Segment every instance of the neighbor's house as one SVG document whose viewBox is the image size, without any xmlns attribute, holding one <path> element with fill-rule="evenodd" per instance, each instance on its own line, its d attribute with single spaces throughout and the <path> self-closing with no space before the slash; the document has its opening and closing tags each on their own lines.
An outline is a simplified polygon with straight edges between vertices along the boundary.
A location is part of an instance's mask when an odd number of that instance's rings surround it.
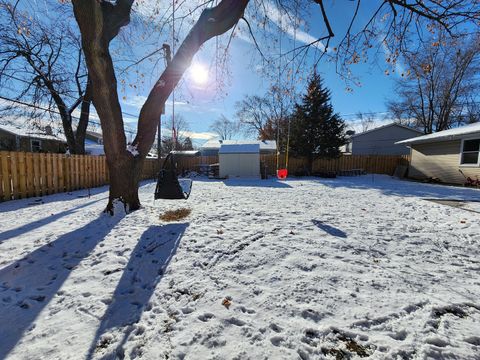
<svg viewBox="0 0 480 360">
<path fill-rule="evenodd" d="M 85 136 L 85 153 L 88 155 L 105 155 L 103 141 L 103 135 L 100 133 L 88 130 L 87 129 Z"/>
<path fill-rule="evenodd" d="M 262 140 L 209 140 L 200 147 L 201 155 L 204 156 L 215 156 L 219 154 L 220 147 L 223 145 L 259 145 L 259 150 L 261 155 L 272 154 L 276 154 L 276 141 L 270 140 L 260 141 Z"/>
<path fill-rule="evenodd" d="M 465 179 L 464 174 L 473 178 L 480 177 L 480 123 L 476 123 L 467 126 L 446 130 L 431 134 L 400 141 L 398 145 L 408 145 L 411 149 L 411 159 L 408 176 L 412 178 L 419 179 L 437 179 L 445 183 L 460 184 L 465 184 Z"/>
<path fill-rule="evenodd" d="M 50 126 L 46 126 L 44 130 L 34 129 L 29 129 L 24 126 L 12 123 L 7 123 L 3 124 L 0 124 L 0 150 L 14 151 L 37 152 L 62 153 L 66 152 L 67 145 L 65 140 L 62 136 L 54 135 Z"/>
<path fill-rule="evenodd" d="M 360 133 L 352 135 L 349 142 L 346 147 L 345 152 L 350 153 L 353 155 L 407 155 L 411 152 L 405 144 L 395 144 L 399 141 L 422 135 L 422 132 L 396 123 L 389 124 Z"/>
<path fill-rule="evenodd" d="M 260 144 L 222 144 L 218 152 L 219 160 L 219 174 L 221 178 L 260 178 Z"/>
</svg>

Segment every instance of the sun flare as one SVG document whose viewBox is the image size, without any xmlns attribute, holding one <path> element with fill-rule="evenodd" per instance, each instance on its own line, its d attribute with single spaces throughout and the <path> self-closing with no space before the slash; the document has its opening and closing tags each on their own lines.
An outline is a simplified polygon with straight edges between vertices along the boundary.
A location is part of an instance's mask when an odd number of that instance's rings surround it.
<svg viewBox="0 0 480 360">
<path fill-rule="evenodd" d="M 199 85 L 203 85 L 207 83 L 208 79 L 208 70 L 204 65 L 198 63 L 192 64 L 190 70 L 190 75 L 192 79 L 195 83 Z"/>
</svg>

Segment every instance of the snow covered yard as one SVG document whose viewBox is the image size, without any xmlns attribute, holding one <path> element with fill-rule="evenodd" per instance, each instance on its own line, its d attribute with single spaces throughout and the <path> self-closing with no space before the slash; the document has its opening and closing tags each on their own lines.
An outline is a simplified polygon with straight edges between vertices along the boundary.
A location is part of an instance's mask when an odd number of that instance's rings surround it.
<svg viewBox="0 0 480 360">
<path fill-rule="evenodd" d="M 352 178 L 288 180 L 282 183 L 274 181 L 195 181 L 189 201 L 152 201 L 155 184 L 149 183 L 141 188 L 143 209 L 127 216 L 119 214 L 113 217 L 101 215 L 108 195 L 106 188 L 95 189 L 91 197 L 79 197 L 84 191 L 45 197 L 40 201 L 29 199 L 0 204 L 0 358 L 23 359 L 134 359 L 344 359 L 364 357 L 374 359 L 480 359 L 480 218 L 477 205 L 465 210 L 423 199 L 457 199 L 480 200 L 479 190 L 397 181 L 385 176 L 364 176 Z M 192 213 L 181 222 L 165 223 L 158 218 L 165 210 L 191 207 Z"/>
</svg>

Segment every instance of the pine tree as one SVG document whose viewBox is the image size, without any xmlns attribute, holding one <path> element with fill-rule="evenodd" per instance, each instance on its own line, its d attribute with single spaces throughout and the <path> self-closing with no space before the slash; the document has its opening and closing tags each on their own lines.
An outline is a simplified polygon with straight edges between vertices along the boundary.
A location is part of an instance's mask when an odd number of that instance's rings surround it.
<svg viewBox="0 0 480 360">
<path fill-rule="evenodd" d="M 308 171 L 312 172 L 313 161 L 317 158 L 334 158 L 339 156 L 340 152 L 339 148 L 346 143 L 344 134 L 345 126 L 344 121 L 334 111 L 330 101 L 331 99 L 330 91 L 324 87 L 320 76 L 315 71 L 308 83 L 307 92 L 303 97 L 301 104 L 296 104 L 292 123 L 291 124 L 290 146 L 292 155 L 306 157 L 308 160 Z"/>
</svg>

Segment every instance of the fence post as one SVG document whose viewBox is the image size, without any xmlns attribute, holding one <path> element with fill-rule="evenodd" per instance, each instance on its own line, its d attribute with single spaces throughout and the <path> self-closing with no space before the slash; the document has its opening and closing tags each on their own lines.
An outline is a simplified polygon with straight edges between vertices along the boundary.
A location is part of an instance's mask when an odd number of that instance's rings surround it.
<svg viewBox="0 0 480 360">
<path fill-rule="evenodd" d="M 3 200 L 6 201 L 11 200 L 11 182 L 9 170 L 9 153 L 5 151 L 0 152 L 1 168 L 2 173 L 3 191 Z"/>
<path fill-rule="evenodd" d="M 3 180 L 2 162 L 2 152 L 0 152 L 0 202 L 4 201 Z"/>
</svg>

